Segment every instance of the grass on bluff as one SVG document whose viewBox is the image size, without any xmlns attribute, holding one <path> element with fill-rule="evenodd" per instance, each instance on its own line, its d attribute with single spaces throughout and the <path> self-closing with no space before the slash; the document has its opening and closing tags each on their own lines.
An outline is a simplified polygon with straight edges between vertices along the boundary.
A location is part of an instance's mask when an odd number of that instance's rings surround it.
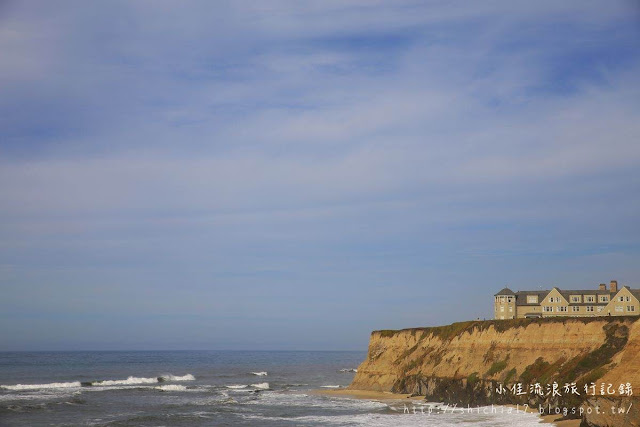
<svg viewBox="0 0 640 427">
<path fill-rule="evenodd" d="M 509 384 L 509 383 L 512 379 L 516 377 L 517 373 L 517 372 L 516 368 L 513 368 L 509 371 L 508 371 L 503 381 L 505 384 Z"/>
<path fill-rule="evenodd" d="M 478 372 L 474 372 L 467 377 L 467 381 L 468 385 L 472 386 L 472 387 L 476 384 L 481 381 L 481 380 L 478 375 Z"/>
<path fill-rule="evenodd" d="M 508 357 L 502 361 L 498 361 L 494 362 L 487 372 L 485 373 L 485 377 L 490 377 L 497 373 L 502 371 L 507 367 Z"/>
<path fill-rule="evenodd" d="M 578 322 L 586 324 L 596 321 L 603 321 L 616 324 L 625 321 L 636 322 L 640 316 L 605 316 L 583 317 L 550 317 L 544 318 L 492 320 L 479 321 L 481 320 L 457 322 L 447 325 L 440 326 L 411 328 L 396 330 L 383 330 L 373 331 L 373 334 L 378 334 L 384 338 L 392 337 L 399 333 L 408 332 L 415 336 L 419 332 L 423 332 L 419 340 L 422 340 L 430 336 L 439 338 L 443 341 L 449 341 L 466 333 L 481 332 L 487 330 L 492 327 L 498 333 L 512 329 L 526 327 L 533 324 L 539 325 L 552 324 L 571 322 Z"/>
</svg>

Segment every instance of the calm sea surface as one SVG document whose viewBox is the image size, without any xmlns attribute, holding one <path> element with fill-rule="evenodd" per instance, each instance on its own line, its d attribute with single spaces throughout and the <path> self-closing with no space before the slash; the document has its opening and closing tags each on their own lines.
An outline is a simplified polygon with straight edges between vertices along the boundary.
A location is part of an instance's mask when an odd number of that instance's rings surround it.
<svg viewBox="0 0 640 427">
<path fill-rule="evenodd" d="M 469 426 L 523 426 L 538 425 L 539 418 L 532 414 L 492 414 L 464 413 L 428 414 L 429 405 L 418 406 L 415 413 L 405 413 L 405 401 L 379 402 L 317 395 L 310 392 L 316 389 L 346 387 L 355 375 L 349 370 L 357 367 L 367 354 L 363 352 L 307 352 L 156 351 L 152 352 L 0 352 L 0 426 L 84 426 L 326 426 L 452 426 L 462 424 Z"/>
</svg>

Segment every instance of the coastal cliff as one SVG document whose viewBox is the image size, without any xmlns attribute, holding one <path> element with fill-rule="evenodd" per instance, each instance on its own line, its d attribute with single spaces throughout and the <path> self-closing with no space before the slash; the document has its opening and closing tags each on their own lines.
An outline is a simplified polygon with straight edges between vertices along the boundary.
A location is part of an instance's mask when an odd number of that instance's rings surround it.
<svg viewBox="0 0 640 427">
<path fill-rule="evenodd" d="M 367 358 L 359 367 L 350 389 L 385 391 L 420 395 L 429 400 L 461 404 L 527 404 L 536 408 L 540 406 L 585 408 L 595 405 L 598 396 L 589 399 L 584 390 L 584 384 L 596 383 L 598 395 L 601 383 L 613 384 L 615 394 L 600 397 L 624 402 L 630 401 L 630 397 L 618 395 L 618 385 L 630 383 L 637 386 L 640 394 L 640 324 L 637 317 L 594 317 L 590 318 L 551 318 L 461 322 L 439 327 L 374 331 L 371 335 Z M 534 393 L 517 394 L 508 392 L 499 393 L 500 384 L 506 388 L 521 382 L 527 392 L 530 384 L 540 383 L 545 390 L 544 396 Z M 580 394 L 568 393 L 561 396 L 547 395 L 546 385 L 555 382 L 562 388 L 566 383 L 576 383 Z M 583 425 L 619 425 L 604 423 L 606 418 L 584 415 Z M 640 425 L 640 420 L 630 420 L 628 416 L 623 425 Z M 578 413 L 567 416 L 578 418 Z"/>
</svg>

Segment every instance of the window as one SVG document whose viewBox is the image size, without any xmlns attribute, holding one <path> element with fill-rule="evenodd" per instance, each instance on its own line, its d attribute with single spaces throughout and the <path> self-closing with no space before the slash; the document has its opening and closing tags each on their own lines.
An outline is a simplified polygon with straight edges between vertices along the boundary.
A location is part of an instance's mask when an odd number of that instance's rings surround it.
<svg viewBox="0 0 640 427">
<path fill-rule="evenodd" d="M 620 302 L 623 302 L 624 301 L 624 297 L 622 296 L 620 296 L 619 299 Z"/>
<path fill-rule="evenodd" d="M 627 311 L 630 312 L 635 312 L 635 306 L 631 305 L 633 306 L 627 306 Z"/>
<path fill-rule="evenodd" d="M 504 312 L 504 306 L 501 306 L 500 309 L 501 312 Z"/>
<path fill-rule="evenodd" d="M 553 311 L 553 307 L 548 306 L 544 306 L 543 309 L 544 312 L 551 312 Z"/>
<path fill-rule="evenodd" d="M 623 306 L 618 305 L 616 306 L 615 307 L 615 312 L 623 312 Z"/>
<path fill-rule="evenodd" d="M 538 303 L 538 296 L 536 295 L 531 295 L 527 296 L 527 303 Z"/>
<path fill-rule="evenodd" d="M 607 302 L 609 301 L 609 297 L 605 295 L 601 296 L 600 297 L 600 302 Z"/>
<path fill-rule="evenodd" d="M 579 296 L 571 296 L 571 302 L 574 303 L 580 303 L 581 301 L 581 297 Z"/>
<path fill-rule="evenodd" d="M 626 296 L 625 299 L 627 302 L 630 302 L 630 296 Z"/>
<path fill-rule="evenodd" d="M 586 309 L 587 312 L 592 312 L 594 311 L 594 307 L 592 306 L 587 306 Z"/>
<path fill-rule="evenodd" d="M 595 297 L 593 296 L 586 296 L 585 299 L 586 302 L 595 302 Z"/>
<path fill-rule="evenodd" d="M 568 309 L 565 305 L 564 307 L 562 306 L 558 306 L 557 309 L 558 312 L 567 312 L 568 310 Z"/>
<path fill-rule="evenodd" d="M 580 307 L 578 306 L 572 306 L 572 312 L 578 312 L 580 311 Z"/>
<path fill-rule="evenodd" d="M 597 312 L 603 312 L 601 311 L 605 308 L 604 307 L 600 306 L 598 307 L 597 308 Z"/>
<path fill-rule="evenodd" d="M 509 312 L 513 312 L 513 306 L 509 306 Z"/>
</svg>

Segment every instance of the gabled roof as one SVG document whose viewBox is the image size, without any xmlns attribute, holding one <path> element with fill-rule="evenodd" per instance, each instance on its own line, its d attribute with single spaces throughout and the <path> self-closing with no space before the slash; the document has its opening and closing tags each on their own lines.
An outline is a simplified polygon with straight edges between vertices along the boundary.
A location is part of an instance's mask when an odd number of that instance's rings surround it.
<svg viewBox="0 0 640 427">
<path fill-rule="evenodd" d="M 499 296 L 506 295 L 512 296 L 516 295 L 512 290 L 507 287 L 506 287 L 497 293 L 493 295 L 495 296 Z"/>
<path fill-rule="evenodd" d="M 634 297 L 640 301 L 640 289 L 632 289 L 628 286 L 624 285 L 626 286 L 622 286 L 619 290 L 619 292 L 623 290 L 621 289 L 627 289 Z M 614 294 L 613 293 L 612 295 L 612 299 L 614 298 Z M 616 296 L 617 294 L 617 293 L 615 294 Z"/>
</svg>

